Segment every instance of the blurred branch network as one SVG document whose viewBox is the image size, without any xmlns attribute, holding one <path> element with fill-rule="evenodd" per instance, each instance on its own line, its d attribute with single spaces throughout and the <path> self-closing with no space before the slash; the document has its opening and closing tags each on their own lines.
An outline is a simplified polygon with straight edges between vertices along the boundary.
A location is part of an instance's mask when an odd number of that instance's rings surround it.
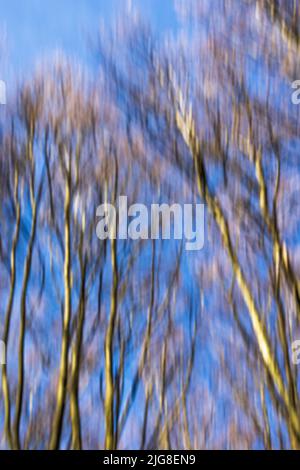
<svg viewBox="0 0 300 470">
<path fill-rule="evenodd" d="M 98 67 L 90 72 L 62 54 L 45 61 L 12 91 L 5 107 L 0 152 L 1 201 L 0 238 L 1 288 L 0 333 L 6 347 L 6 364 L 2 366 L 0 413 L 1 447 L 14 449 L 103 448 L 109 449 L 300 448 L 300 381 L 292 344 L 300 338 L 300 307 L 299 222 L 300 218 L 299 107 L 291 102 L 292 82 L 300 78 L 300 8 L 298 0 L 207 0 L 201 1 L 175 1 L 179 30 L 166 38 L 157 36 L 135 11 L 120 15 L 111 30 L 102 31 L 92 44 Z M 120 195 L 127 195 L 130 202 L 203 202 L 206 207 L 206 245 L 200 253 L 187 253 L 178 241 L 98 239 L 96 235 L 96 208 L 100 203 L 117 201 Z"/>
</svg>

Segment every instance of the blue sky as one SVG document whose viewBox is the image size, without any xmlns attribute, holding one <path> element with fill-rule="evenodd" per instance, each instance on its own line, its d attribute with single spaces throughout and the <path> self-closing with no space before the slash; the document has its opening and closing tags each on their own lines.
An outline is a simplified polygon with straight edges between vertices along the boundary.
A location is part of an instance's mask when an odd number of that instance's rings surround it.
<svg viewBox="0 0 300 470">
<path fill-rule="evenodd" d="M 100 21 L 105 22 L 108 26 L 112 19 L 122 8 L 126 7 L 129 0 L 14 0 L 0 0 L 0 31 L 5 34 L 7 43 L 6 64 L 10 70 L 17 73 L 31 70 L 33 65 L 38 58 L 55 50 L 59 49 L 83 59 L 87 57 L 87 46 L 88 38 L 96 34 Z M 132 0 L 132 5 L 138 8 L 153 24 L 159 30 L 168 30 L 174 27 L 176 20 L 173 4 L 173 0 Z"/>
</svg>

